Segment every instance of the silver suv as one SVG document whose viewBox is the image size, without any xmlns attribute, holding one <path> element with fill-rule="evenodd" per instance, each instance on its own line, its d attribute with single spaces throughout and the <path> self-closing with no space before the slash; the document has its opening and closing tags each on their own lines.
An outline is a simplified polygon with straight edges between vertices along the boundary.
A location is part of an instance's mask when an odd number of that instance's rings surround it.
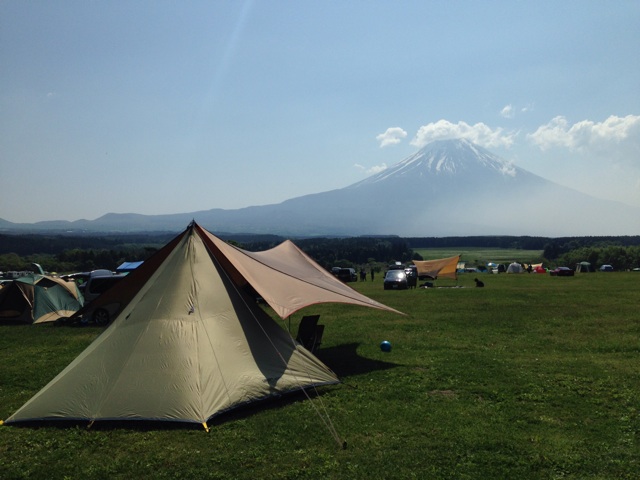
<svg viewBox="0 0 640 480">
<path fill-rule="evenodd" d="M 120 308 L 120 304 L 111 304 L 94 309 L 91 308 L 91 302 L 97 298 L 103 293 L 128 275 L 126 274 L 115 274 L 107 270 L 94 271 L 84 285 L 83 293 L 85 301 L 85 305 L 88 305 L 88 310 L 83 314 L 83 318 L 90 319 L 98 325 L 107 325 Z"/>
</svg>

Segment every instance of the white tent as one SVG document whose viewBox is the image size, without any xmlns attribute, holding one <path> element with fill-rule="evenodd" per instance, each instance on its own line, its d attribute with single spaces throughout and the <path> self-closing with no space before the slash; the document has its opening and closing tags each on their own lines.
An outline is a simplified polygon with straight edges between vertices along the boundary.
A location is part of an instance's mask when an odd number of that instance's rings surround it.
<svg viewBox="0 0 640 480">
<path fill-rule="evenodd" d="M 514 262 L 510 264 L 507 269 L 507 273 L 521 273 L 523 272 L 523 268 L 522 265 L 516 262 Z"/>
</svg>

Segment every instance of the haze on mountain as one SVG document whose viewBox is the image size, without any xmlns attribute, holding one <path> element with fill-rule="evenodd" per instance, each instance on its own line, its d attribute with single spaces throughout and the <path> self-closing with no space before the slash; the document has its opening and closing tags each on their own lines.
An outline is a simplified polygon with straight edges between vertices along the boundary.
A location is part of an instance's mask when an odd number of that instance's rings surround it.
<svg viewBox="0 0 640 480">
<path fill-rule="evenodd" d="M 74 222 L 52 221 L 18 225 L 0 219 L 0 230 L 28 230 L 142 231 L 182 230 L 193 219 L 210 231 L 230 233 L 269 233 L 290 236 L 325 236 L 394 235 L 409 237 L 428 237 L 490 235 L 578 236 L 605 235 L 609 236 L 634 235 L 640 233 L 640 209 L 561 186 L 518 167 L 467 140 L 436 140 L 390 168 L 344 188 L 293 198 L 277 204 L 225 210 L 217 209 L 170 215 L 107 214 L 93 221 L 79 220 Z"/>
</svg>

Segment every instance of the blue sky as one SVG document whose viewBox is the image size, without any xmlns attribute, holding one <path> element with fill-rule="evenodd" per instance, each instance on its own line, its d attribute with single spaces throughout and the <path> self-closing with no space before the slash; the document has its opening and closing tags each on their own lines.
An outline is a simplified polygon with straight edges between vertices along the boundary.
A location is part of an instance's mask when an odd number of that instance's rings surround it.
<svg viewBox="0 0 640 480">
<path fill-rule="evenodd" d="M 521 167 L 555 182 L 598 196 L 640 206 L 640 2 L 634 1 L 304 1 L 4 1 L 0 2 L 0 218 L 16 222 L 93 219 L 109 212 L 159 214 L 277 203 L 296 196 L 344 187 L 399 161 L 434 139 L 466 137 Z"/>
</svg>

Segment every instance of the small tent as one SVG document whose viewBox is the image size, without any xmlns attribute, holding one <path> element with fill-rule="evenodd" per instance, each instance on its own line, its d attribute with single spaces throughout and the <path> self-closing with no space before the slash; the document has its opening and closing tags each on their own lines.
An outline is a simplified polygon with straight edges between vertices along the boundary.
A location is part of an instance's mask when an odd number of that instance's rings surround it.
<svg viewBox="0 0 640 480">
<path fill-rule="evenodd" d="M 595 270 L 590 263 L 586 261 L 583 261 L 576 264 L 576 270 L 575 268 L 576 273 L 590 273 L 595 272 Z"/>
<path fill-rule="evenodd" d="M 512 262 L 508 267 L 507 269 L 507 273 L 522 273 L 523 271 L 522 265 L 516 262 Z"/>
<path fill-rule="evenodd" d="M 37 274 L 33 274 L 15 280 L 0 290 L 0 321 L 14 321 L 28 323 L 40 323 L 54 321 L 62 317 L 68 317 L 73 315 L 83 306 L 84 300 L 75 282 L 68 282 L 58 278 Z"/>
<path fill-rule="evenodd" d="M 424 261 L 420 261 L 414 260 L 413 262 L 417 268 L 418 277 L 428 277 L 433 279 L 444 278 L 449 278 L 457 280 L 457 268 L 460 257 L 460 255 L 456 255 L 456 256 L 440 259 Z"/>
<path fill-rule="evenodd" d="M 539 263 L 537 264 L 529 264 L 528 268 L 529 267 L 531 267 L 531 271 L 534 273 L 545 273 L 548 271 L 544 268 L 543 263 Z"/>
<path fill-rule="evenodd" d="M 110 326 L 63 371 L 4 423 L 43 420 L 159 420 L 199 423 L 204 424 L 213 416 L 243 404 L 314 386 L 338 383 L 336 375 L 309 351 L 299 344 L 255 302 L 256 292 L 283 318 L 306 306 L 322 302 L 341 302 L 398 312 L 360 294 L 331 275 L 289 241 L 265 252 L 248 252 L 222 241 L 194 223 L 94 302 L 119 302 L 123 308 Z"/>
</svg>

